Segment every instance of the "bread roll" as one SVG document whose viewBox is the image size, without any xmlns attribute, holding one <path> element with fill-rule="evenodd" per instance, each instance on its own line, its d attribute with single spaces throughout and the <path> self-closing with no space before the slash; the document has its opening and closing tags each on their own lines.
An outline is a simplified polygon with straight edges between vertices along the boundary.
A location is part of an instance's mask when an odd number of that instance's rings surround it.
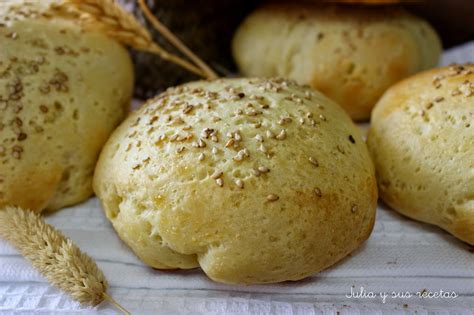
<svg viewBox="0 0 474 315">
<path fill-rule="evenodd" d="M 376 167 L 381 198 L 397 211 L 411 218 L 439 226 L 465 242 L 474 246 L 474 64 L 455 66 L 431 70 L 405 80 L 389 89 L 377 104 L 373 112 L 368 142 Z"/>
<path fill-rule="evenodd" d="M 338 6 L 325 6 L 294 4 L 265 5 L 248 17 L 239 28 L 233 40 L 233 54 L 240 71 L 246 76 L 281 76 L 291 78 L 302 84 L 307 84 L 340 103 L 353 119 L 360 120 L 368 119 L 372 108 L 386 89 L 396 82 L 416 72 L 435 66 L 439 59 L 441 48 L 440 42 L 435 32 L 426 22 L 399 9 L 390 7 Z"/>
<path fill-rule="evenodd" d="M 50 1 L 12 1 L 0 4 L 0 206 L 15 205 L 36 211 L 56 209 L 82 201 L 92 194 L 92 175 L 99 152 L 112 130 L 125 116 L 130 101 L 133 85 L 133 71 L 131 61 L 126 50 L 116 42 L 99 33 L 86 32 L 73 23 L 52 16 L 46 11 Z"/>
<path fill-rule="evenodd" d="M 242 79 L 223 79 L 197 82 L 171 89 L 150 101 L 130 116 L 112 135 L 101 154 L 94 177 L 94 189 L 118 234 L 144 262 L 155 268 L 166 269 L 201 267 L 209 277 L 216 281 L 228 283 L 267 283 L 301 279 L 332 265 L 359 246 L 370 234 L 374 221 L 377 194 L 373 167 L 367 150 L 357 128 L 339 106 L 319 93 L 284 80 Z"/>
</svg>

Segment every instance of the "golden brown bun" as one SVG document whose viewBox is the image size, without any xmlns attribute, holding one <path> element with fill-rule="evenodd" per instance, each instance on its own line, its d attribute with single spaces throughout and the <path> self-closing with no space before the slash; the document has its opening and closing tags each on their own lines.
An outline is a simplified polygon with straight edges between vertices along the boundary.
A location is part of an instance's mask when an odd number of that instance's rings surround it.
<svg viewBox="0 0 474 315">
<path fill-rule="evenodd" d="M 426 22 L 397 8 L 375 8 L 346 6 L 288 5 L 265 5 L 248 17 L 239 28 L 233 40 L 233 54 L 240 71 L 246 76 L 279 76 L 291 78 L 302 84 L 307 84 L 322 92 L 343 106 L 352 118 L 358 120 L 368 119 L 372 108 L 386 89 L 396 82 L 416 72 L 435 66 L 439 59 L 441 48 L 440 42 L 435 32 Z"/>
<path fill-rule="evenodd" d="M 130 101 L 133 84 L 132 64 L 127 52 L 121 45 L 101 34 L 85 32 L 75 25 L 57 18 L 39 18 L 47 1 L 39 1 L 28 6 L 17 0 L 17 5 L 1 3 L 0 8 L 0 67 L 0 207 L 7 205 L 16 205 L 36 211 L 56 209 L 82 201 L 92 194 L 92 175 L 99 152 L 114 127 L 124 118 Z"/>
<path fill-rule="evenodd" d="M 94 177 L 94 191 L 101 200 L 107 216 L 120 236 L 144 262 L 153 267 L 165 269 L 201 267 L 210 278 L 224 283 L 267 283 L 301 279 L 332 265 L 359 246 L 370 234 L 374 221 L 377 194 L 374 171 L 368 152 L 356 126 L 339 106 L 319 93 L 284 80 L 242 79 L 223 79 L 210 82 L 200 81 L 172 89 L 147 103 L 125 121 L 112 135 L 101 154 Z"/>
<path fill-rule="evenodd" d="M 448 67 L 431 70 L 402 81 L 388 90 L 378 103 L 373 111 L 368 143 L 376 166 L 381 198 L 399 212 L 412 218 L 439 226 L 467 243 L 474 245 L 474 65 L 469 65 Z"/>
</svg>

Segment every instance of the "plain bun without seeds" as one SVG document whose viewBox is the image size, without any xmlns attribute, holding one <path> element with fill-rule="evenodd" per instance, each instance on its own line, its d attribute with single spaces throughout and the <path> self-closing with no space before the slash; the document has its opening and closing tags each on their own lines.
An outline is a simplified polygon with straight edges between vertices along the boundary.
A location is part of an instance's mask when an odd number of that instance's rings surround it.
<svg viewBox="0 0 474 315">
<path fill-rule="evenodd" d="M 441 43 L 434 29 L 425 21 L 397 7 L 385 6 L 320 5 L 308 3 L 264 4 L 246 18 L 234 35 L 232 49 L 234 58 L 242 75 L 249 76 L 268 77 L 279 76 L 295 80 L 301 84 L 307 84 L 334 100 L 344 108 L 354 120 L 368 120 L 373 107 L 386 89 L 398 81 L 425 69 L 436 66 L 441 52 Z"/>
<path fill-rule="evenodd" d="M 200 81 L 173 88 L 149 101 L 117 128 L 103 149 L 94 175 L 94 189 L 117 233 L 146 264 L 159 269 L 192 268 L 200 266 L 211 279 L 226 283 L 267 283 L 302 279 L 334 264 L 358 247 L 370 234 L 374 223 L 377 194 L 374 170 L 366 146 L 357 129 L 348 116 L 337 104 L 315 91 L 281 79 L 221 79 L 213 81 Z"/>
<path fill-rule="evenodd" d="M 376 168 L 381 198 L 399 212 L 411 218 L 439 226 L 465 242 L 474 246 L 474 64 L 465 64 L 430 70 L 407 79 L 390 88 L 380 100 L 373 111 L 368 143 Z"/>
</svg>

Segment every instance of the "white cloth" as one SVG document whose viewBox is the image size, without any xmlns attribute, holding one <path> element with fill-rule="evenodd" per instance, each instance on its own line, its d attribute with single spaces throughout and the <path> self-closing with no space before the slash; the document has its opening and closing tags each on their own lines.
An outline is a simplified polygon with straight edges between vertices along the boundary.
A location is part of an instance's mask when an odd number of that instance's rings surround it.
<svg viewBox="0 0 474 315">
<path fill-rule="evenodd" d="M 77 243 L 81 249 L 93 257 L 104 272 L 111 287 L 108 293 L 134 314 L 333 314 L 337 311 L 341 314 L 405 314 L 474 314 L 474 258 L 471 248 L 438 228 L 404 218 L 382 204 L 378 208 L 376 224 L 371 237 L 360 249 L 334 266 L 304 281 L 271 285 L 245 286 L 220 285 L 211 281 L 199 270 L 163 272 L 147 267 L 122 243 L 105 217 L 96 198 L 92 198 L 84 203 L 70 208 L 64 209 L 46 217 L 47 221 L 62 231 Z M 5 314 L 13 313 L 18 314 L 38 312 L 42 314 L 83 313 L 118 314 L 117 310 L 109 304 L 105 303 L 96 308 L 83 307 L 55 288 L 51 286 L 8 244 L 0 239 L 0 313 Z M 447 51 L 443 56 L 442 63 L 474 61 L 474 41 L 458 48 Z M 449 293 L 452 298 L 418 298 L 416 292 L 435 293 L 441 290 Z M 377 294 L 376 298 L 347 298 L 352 290 L 360 292 L 362 286 L 368 295 Z M 415 294 L 410 298 L 392 298 L 392 292 Z M 388 294 L 383 304 L 380 294 L 384 292 Z"/>
</svg>

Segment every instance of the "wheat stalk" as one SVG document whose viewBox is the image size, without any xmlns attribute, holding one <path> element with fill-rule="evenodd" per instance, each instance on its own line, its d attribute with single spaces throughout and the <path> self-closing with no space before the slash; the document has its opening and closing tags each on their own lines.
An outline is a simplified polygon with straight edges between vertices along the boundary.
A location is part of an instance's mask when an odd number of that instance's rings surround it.
<svg viewBox="0 0 474 315">
<path fill-rule="evenodd" d="M 135 17 L 126 11 L 118 4 L 113 0 L 63 0 L 60 4 L 51 4 L 51 9 L 58 15 L 68 18 L 80 23 L 83 28 L 90 30 L 98 30 L 128 46 L 141 51 L 151 52 L 158 55 L 165 60 L 172 62 L 202 77 L 209 77 L 202 70 L 191 63 L 175 55 L 171 54 L 154 42 L 149 31 L 138 22 Z"/>
<path fill-rule="evenodd" d="M 218 75 L 202 60 L 195 54 L 178 38 L 163 24 L 154 16 L 145 2 L 145 0 L 137 0 L 141 9 L 145 16 L 148 20 L 158 32 L 170 42 L 180 51 L 196 64 L 206 75 L 210 79 L 217 79 Z"/>
<path fill-rule="evenodd" d="M 0 210 L 0 236 L 8 241 L 17 248 L 48 281 L 69 294 L 74 299 L 84 305 L 96 306 L 106 298 L 124 312 L 128 313 L 106 293 L 108 284 L 102 272 L 91 258 L 80 250 L 73 242 L 49 224 L 45 223 L 39 215 L 33 212 L 16 207 L 8 207 Z"/>
</svg>

